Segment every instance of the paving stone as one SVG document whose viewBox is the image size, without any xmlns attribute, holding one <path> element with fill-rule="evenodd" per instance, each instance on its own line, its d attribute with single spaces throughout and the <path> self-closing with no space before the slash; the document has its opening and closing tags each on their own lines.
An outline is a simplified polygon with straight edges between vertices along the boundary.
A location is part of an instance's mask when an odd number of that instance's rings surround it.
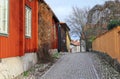
<svg viewBox="0 0 120 79">
<path fill-rule="evenodd" d="M 89 53 L 85 52 L 87 53 L 63 53 L 63 56 L 48 70 L 43 76 L 41 72 L 41 70 L 47 67 L 48 64 L 42 65 L 34 65 L 36 66 L 32 69 L 31 69 L 33 74 L 31 74 L 26 78 L 25 77 L 17 78 L 16 79 L 120 79 L 120 73 L 117 72 L 112 66 L 102 59 L 95 53 Z M 41 74 L 42 76 L 41 78 Z M 49 69 L 49 66 L 48 67 Z"/>
<path fill-rule="evenodd" d="M 62 58 L 57 61 L 59 62 L 56 62 L 48 72 L 45 72 L 47 73 L 43 75 L 40 79 L 99 79 L 98 75 L 97 74 L 91 59 L 88 53 L 76 53 L 72 54 L 67 54 L 62 57 L 60 57 Z"/>
</svg>

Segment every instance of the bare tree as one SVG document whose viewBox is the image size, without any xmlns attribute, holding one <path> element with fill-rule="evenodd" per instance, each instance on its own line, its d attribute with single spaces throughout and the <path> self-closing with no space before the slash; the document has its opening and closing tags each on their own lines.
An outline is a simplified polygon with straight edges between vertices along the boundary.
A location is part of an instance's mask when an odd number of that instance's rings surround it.
<svg viewBox="0 0 120 79">
<path fill-rule="evenodd" d="M 81 36 L 84 36 L 84 39 L 86 39 L 84 30 L 84 26 L 85 26 L 87 22 L 87 18 L 89 10 L 89 8 L 82 8 L 82 9 L 77 7 L 73 7 L 72 9 L 72 13 L 67 17 L 69 18 L 66 18 L 66 20 L 71 29 L 71 34 L 76 34 L 80 39 L 81 41 Z M 81 45 L 80 44 L 80 46 L 81 46 Z"/>
</svg>

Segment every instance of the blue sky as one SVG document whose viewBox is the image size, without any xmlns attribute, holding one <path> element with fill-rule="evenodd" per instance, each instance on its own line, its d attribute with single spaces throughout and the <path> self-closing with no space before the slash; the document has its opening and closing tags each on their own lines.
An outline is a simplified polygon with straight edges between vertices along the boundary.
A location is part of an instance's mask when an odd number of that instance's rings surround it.
<svg viewBox="0 0 120 79">
<path fill-rule="evenodd" d="M 61 22 L 65 22 L 65 20 L 70 13 L 72 12 L 72 8 L 73 6 L 76 7 L 76 6 L 80 8 L 90 7 L 91 8 L 97 4 L 104 4 L 105 1 L 108 1 L 106 0 L 45 0 L 46 2 L 51 8 L 55 14 Z M 80 39 L 75 35 L 74 35 L 70 38 L 75 39 Z"/>
</svg>

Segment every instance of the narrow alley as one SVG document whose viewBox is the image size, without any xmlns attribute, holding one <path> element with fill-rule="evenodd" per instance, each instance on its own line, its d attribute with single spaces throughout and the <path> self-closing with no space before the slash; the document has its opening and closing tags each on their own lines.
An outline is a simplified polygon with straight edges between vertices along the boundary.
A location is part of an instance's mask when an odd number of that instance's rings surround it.
<svg viewBox="0 0 120 79">
<path fill-rule="evenodd" d="M 0 0 L 0 79 L 120 79 L 120 0 L 87 0 L 87 2 L 84 0 L 68 0 L 70 1 L 64 0 Z"/>
<path fill-rule="evenodd" d="M 98 56 L 92 53 L 77 53 L 67 54 L 67 53 L 61 57 L 46 73 L 40 78 L 39 77 L 36 79 L 120 79 L 120 74 L 109 65 L 110 64 L 105 63 L 105 60 L 104 63 L 100 60 L 98 59 L 100 58 L 96 57 Z M 98 71 L 100 71 L 99 73 L 98 75 Z M 97 67 L 97 71 L 96 69 Z"/>
</svg>

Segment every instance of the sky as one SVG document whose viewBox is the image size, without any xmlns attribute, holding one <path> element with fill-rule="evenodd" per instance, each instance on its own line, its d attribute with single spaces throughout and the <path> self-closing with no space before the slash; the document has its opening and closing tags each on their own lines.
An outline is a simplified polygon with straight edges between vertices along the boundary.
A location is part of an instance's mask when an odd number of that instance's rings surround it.
<svg viewBox="0 0 120 79">
<path fill-rule="evenodd" d="M 68 16 L 69 16 L 72 11 L 72 7 L 76 7 L 83 8 L 87 7 L 91 8 L 95 6 L 96 4 L 100 4 L 100 5 L 104 4 L 105 1 L 108 1 L 106 0 L 45 0 L 46 2 L 51 8 L 60 21 L 61 22 L 65 22 L 65 20 L 67 17 Z M 77 36 L 73 36 L 74 38 Z M 76 39 L 78 39 L 77 37 Z"/>
<path fill-rule="evenodd" d="M 61 22 L 64 22 L 66 17 L 72 12 L 72 8 L 73 6 L 76 7 L 76 6 L 80 8 L 90 7 L 91 8 L 97 4 L 102 4 L 106 1 L 108 0 L 45 0 L 46 2 L 51 8 L 55 14 Z"/>
</svg>

